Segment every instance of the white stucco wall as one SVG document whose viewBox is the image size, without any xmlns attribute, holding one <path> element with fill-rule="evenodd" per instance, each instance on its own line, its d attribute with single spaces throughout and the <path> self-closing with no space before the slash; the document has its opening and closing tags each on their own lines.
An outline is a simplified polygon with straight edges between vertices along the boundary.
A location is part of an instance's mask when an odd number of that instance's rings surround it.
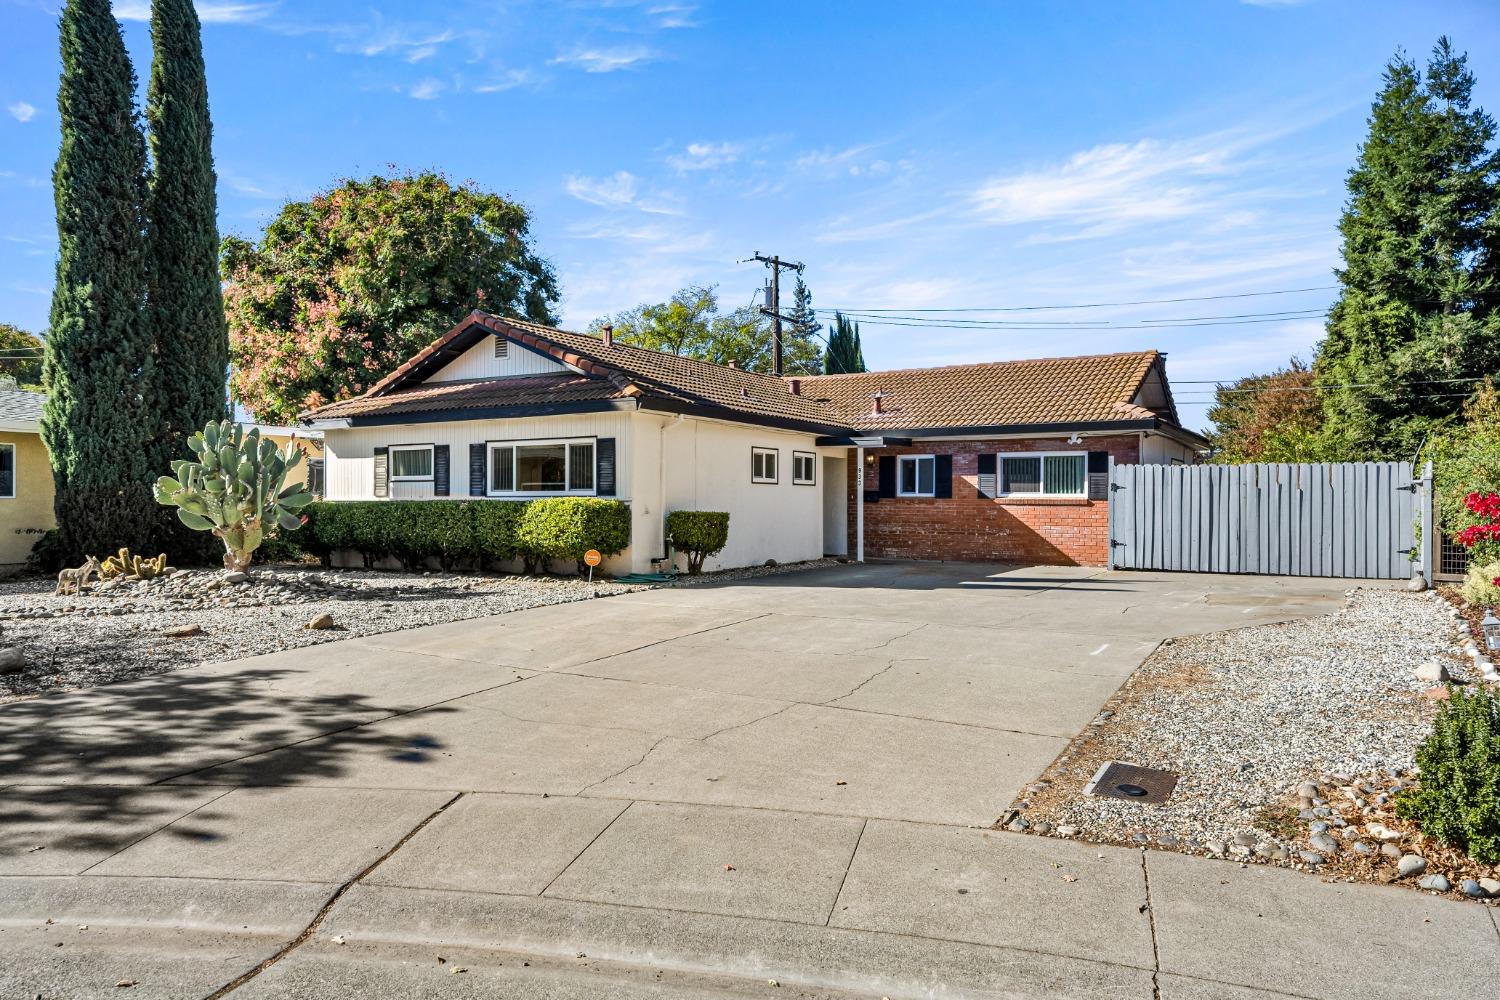
<svg viewBox="0 0 1500 1000">
<path fill-rule="evenodd" d="M 726 511 L 730 513 L 729 543 L 720 554 L 704 562 L 707 570 L 759 565 L 771 558 L 784 563 L 823 556 L 823 471 L 814 435 L 690 417 L 678 418 L 645 412 L 635 414 L 633 440 L 637 459 L 632 468 L 636 515 L 634 532 L 635 562 L 661 555 L 665 514 L 678 509 Z M 775 448 L 778 453 L 778 482 L 771 485 L 751 482 L 752 448 Z M 812 486 L 793 483 L 793 450 L 815 454 L 816 481 Z M 678 558 L 679 569 L 685 569 L 685 559 Z"/>
</svg>

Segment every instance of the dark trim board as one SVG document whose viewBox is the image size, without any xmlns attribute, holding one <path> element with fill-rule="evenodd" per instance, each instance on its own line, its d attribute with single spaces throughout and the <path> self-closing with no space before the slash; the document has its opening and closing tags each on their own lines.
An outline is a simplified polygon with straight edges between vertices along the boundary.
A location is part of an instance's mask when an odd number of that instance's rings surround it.
<svg viewBox="0 0 1500 1000">
<path fill-rule="evenodd" d="M 1154 420 L 998 425 L 900 429 L 898 433 L 907 439 L 930 438 L 962 438 L 1001 435 L 1053 436 L 1075 432 L 1093 432 L 1110 431 L 1128 433 L 1161 429 L 1161 421 Z M 901 439 L 873 431 L 845 435 L 820 437 L 816 445 L 827 447 L 856 447 L 855 438 L 884 437 L 888 445 L 895 445 Z"/>
<path fill-rule="evenodd" d="M 636 408 L 634 402 L 629 400 L 597 400 L 572 403 L 538 404 L 523 406 L 441 410 L 410 413 L 346 417 L 350 427 L 367 427 L 427 423 L 468 421 L 616 411 L 630 411 Z"/>
</svg>

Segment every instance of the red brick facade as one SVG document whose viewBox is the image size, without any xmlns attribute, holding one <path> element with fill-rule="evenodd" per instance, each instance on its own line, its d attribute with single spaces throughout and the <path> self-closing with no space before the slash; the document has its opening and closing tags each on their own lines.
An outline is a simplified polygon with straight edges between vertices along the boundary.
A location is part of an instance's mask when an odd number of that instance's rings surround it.
<svg viewBox="0 0 1500 1000">
<path fill-rule="evenodd" d="M 921 454 L 952 455 L 952 499 L 885 497 L 865 504 L 865 557 L 1104 566 L 1108 557 L 1107 501 L 1066 498 L 984 498 L 977 492 L 979 454 L 1056 451 L 1108 451 L 1118 464 L 1139 462 L 1139 442 L 1135 434 L 1100 438 L 1086 438 L 1082 445 L 1069 445 L 1061 438 L 990 441 L 935 441 L 904 447 L 867 450 L 863 489 L 874 492 L 878 487 L 878 460 L 881 455 Z M 849 490 L 849 552 L 855 553 L 855 452 L 851 451 Z"/>
</svg>

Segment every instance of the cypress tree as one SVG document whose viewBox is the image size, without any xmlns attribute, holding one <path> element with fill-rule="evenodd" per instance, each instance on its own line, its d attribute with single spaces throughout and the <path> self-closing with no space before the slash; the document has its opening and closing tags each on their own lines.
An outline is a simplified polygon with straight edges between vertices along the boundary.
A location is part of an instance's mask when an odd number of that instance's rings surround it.
<svg viewBox="0 0 1500 1000">
<path fill-rule="evenodd" d="M 863 356 L 858 325 L 836 311 L 834 322 L 830 328 L 828 347 L 824 356 L 824 374 L 847 374 L 867 371 Z"/>
<path fill-rule="evenodd" d="M 1414 63 L 1400 55 L 1388 65 L 1383 88 L 1372 108 L 1367 138 L 1347 181 L 1350 197 L 1340 223 L 1344 267 L 1336 273 L 1343 289 L 1332 311 L 1315 370 L 1324 401 L 1324 433 L 1331 453 L 1348 459 L 1410 458 L 1429 432 L 1456 420 L 1471 379 L 1500 369 L 1500 282 L 1496 281 L 1500 159 L 1489 147 L 1495 133 L 1494 122 L 1482 109 L 1471 107 L 1472 75 L 1444 37 L 1435 48 L 1424 79 Z"/>
<path fill-rule="evenodd" d="M 55 507 L 64 557 L 106 553 L 119 545 L 148 548 L 157 518 L 148 485 L 151 475 L 146 451 L 156 425 L 152 338 L 144 320 L 144 229 L 145 147 L 134 102 L 136 79 L 108 0 L 67 0 L 60 17 L 61 76 L 58 99 L 61 122 L 61 147 L 53 175 L 59 239 L 59 254 L 42 378 L 48 394 L 42 416 L 42 435 L 49 452 L 56 486 Z"/>
<path fill-rule="evenodd" d="M 165 475 L 172 459 L 186 457 L 185 439 L 207 424 L 228 417 L 225 396 L 229 345 L 218 270 L 217 207 L 206 80 L 198 19 L 191 0 L 153 0 L 151 7 L 152 66 L 146 109 L 152 165 L 146 207 L 150 236 L 148 246 L 148 313 L 156 348 L 157 396 L 161 408 L 162 434 L 152 455 L 153 468 Z"/>
</svg>

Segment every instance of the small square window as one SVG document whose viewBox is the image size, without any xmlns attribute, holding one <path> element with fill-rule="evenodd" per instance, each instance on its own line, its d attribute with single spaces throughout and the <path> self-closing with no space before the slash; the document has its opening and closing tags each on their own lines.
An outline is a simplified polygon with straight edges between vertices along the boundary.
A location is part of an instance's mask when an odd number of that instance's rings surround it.
<svg viewBox="0 0 1500 1000">
<path fill-rule="evenodd" d="M 752 448 L 752 483 L 773 484 L 778 481 L 778 453 L 777 449 Z"/>
<path fill-rule="evenodd" d="M 390 480 L 395 481 L 431 481 L 433 477 L 434 459 L 433 446 L 429 445 L 419 446 L 393 446 L 389 448 L 390 468 Z"/>
<path fill-rule="evenodd" d="M 899 456 L 897 496 L 905 497 L 932 497 L 935 493 L 935 456 Z"/>
<path fill-rule="evenodd" d="M 797 452 L 793 451 L 793 483 L 800 485 L 815 485 L 815 471 L 817 457 L 815 453 Z"/>
</svg>

